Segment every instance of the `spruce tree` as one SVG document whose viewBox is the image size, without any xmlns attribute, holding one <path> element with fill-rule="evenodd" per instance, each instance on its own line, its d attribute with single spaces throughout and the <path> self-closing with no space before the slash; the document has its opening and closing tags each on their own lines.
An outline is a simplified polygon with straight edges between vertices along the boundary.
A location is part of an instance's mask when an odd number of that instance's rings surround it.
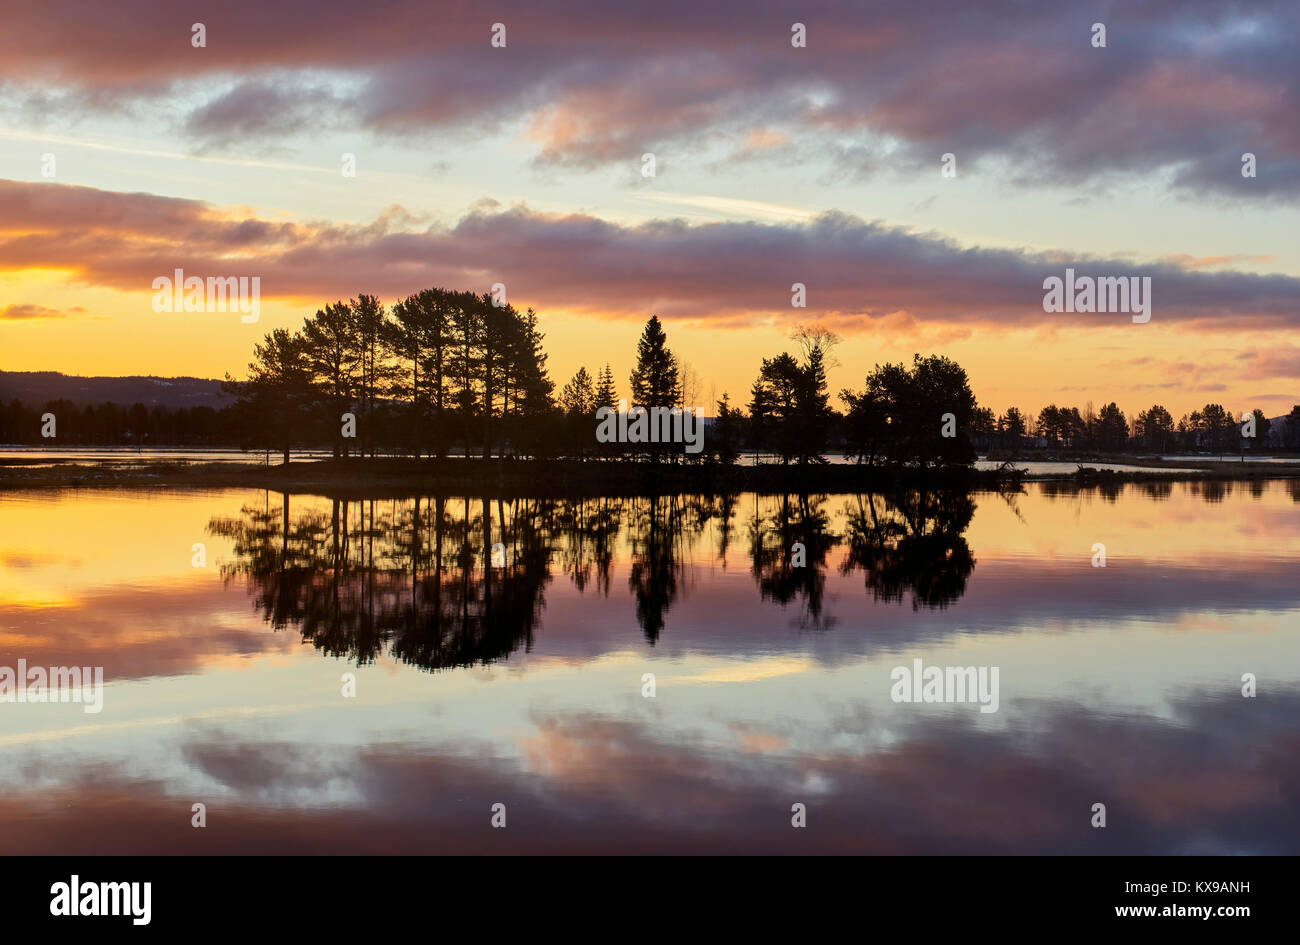
<svg viewBox="0 0 1300 945">
<path fill-rule="evenodd" d="M 618 396 L 611 366 L 607 363 L 598 376 L 595 398 L 596 407 L 606 406 L 618 410 Z"/>
<path fill-rule="evenodd" d="M 678 367 L 676 358 L 666 345 L 666 335 L 657 316 L 652 316 L 647 323 L 639 340 L 636 366 L 630 375 L 631 403 L 642 407 L 672 407 L 677 405 L 678 387 Z"/>
<path fill-rule="evenodd" d="M 649 410 L 656 408 L 670 408 L 679 405 L 679 372 L 676 358 L 666 346 L 666 335 L 657 316 L 651 316 L 644 329 L 639 341 L 636 366 L 630 376 L 631 404 Z M 645 445 L 653 461 L 657 462 L 660 454 L 665 448 L 665 443 Z"/>
</svg>

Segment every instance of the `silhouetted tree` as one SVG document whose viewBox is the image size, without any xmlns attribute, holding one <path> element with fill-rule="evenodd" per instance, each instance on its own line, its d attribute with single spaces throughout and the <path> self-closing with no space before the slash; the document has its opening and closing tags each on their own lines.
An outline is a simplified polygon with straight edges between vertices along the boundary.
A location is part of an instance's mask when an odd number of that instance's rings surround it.
<svg viewBox="0 0 1300 945">
<path fill-rule="evenodd" d="M 570 446 L 575 449 L 579 458 L 584 458 L 585 446 L 590 442 L 594 442 L 594 416 L 596 408 L 596 393 L 590 376 L 585 367 L 580 367 L 561 392 L 560 405 L 564 412 L 569 435 Z"/>
<path fill-rule="evenodd" d="M 596 407 L 606 406 L 617 411 L 619 399 L 613 374 L 608 362 L 599 374 L 596 389 Z"/>
<path fill-rule="evenodd" d="M 716 402 L 716 415 L 708 438 L 705 445 L 705 451 L 710 459 L 723 466 L 730 466 L 736 463 L 739 452 L 743 445 L 745 416 L 740 410 L 731 406 L 728 394 L 724 392 L 722 399 Z"/>
<path fill-rule="evenodd" d="M 313 397 L 313 375 L 302 336 L 291 335 L 286 329 L 275 329 L 264 337 L 263 341 L 255 345 L 253 360 L 248 364 L 249 380 L 241 383 L 226 375 L 225 389 L 239 397 L 235 410 L 243 418 L 242 429 L 255 431 L 263 437 L 257 445 L 277 444 L 282 451 L 284 464 L 289 464 L 291 447 L 301 438 L 303 418 Z"/>
<path fill-rule="evenodd" d="M 354 316 L 349 304 L 339 301 L 318 311 L 304 322 L 299 347 L 318 405 L 322 408 L 317 417 L 323 429 L 333 429 L 333 448 L 335 456 L 347 455 L 347 445 L 342 434 L 342 415 L 351 412 L 357 392 L 361 358 L 359 337 Z"/>
<path fill-rule="evenodd" d="M 1102 408 L 1097 419 L 1097 443 L 1104 450 L 1119 450 L 1126 446 L 1128 437 L 1128 422 L 1116 403 L 1112 402 Z"/>
<path fill-rule="evenodd" d="M 948 358 L 940 356 L 921 357 L 917 354 L 910 369 L 904 364 L 880 364 L 867 376 L 865 388 L 861 394 L 846 392 L 849 409 L 848 427 L 858 441 L 855 451 L 860 455 L 865 446 L 878 444 L 876 450 L 894 464 L 929 466 L 969 465 L 976 457 L 969 437 L 976 403 L 965 371 Z M 946 437 L 950 425 L 954 435 Z M 951 413 L 951 424 L 944 419 Z"/>
<path fill-rule="evenodd" d="M 638 342 L 636 365 L 630 375 L 630 407 L 653 408 L 670 408 L 679 406 L 679 369 L 677 359 L 667 346 L 667 339 L 661 323 L 657 316 L 651 316 L 645 326 Z M 646 451 L 656 461 L 664 448 L 664 444 L 645 444 Z"/>
<path fill-rule="evenodd" d="M 1162 452 L 1170 449 L 1175 431 L 1173 418 L 1166 408 L 1157 404 L 1138 414 L 1137 423 L 1138 434 L 1149 448 Z"/>
</svg>

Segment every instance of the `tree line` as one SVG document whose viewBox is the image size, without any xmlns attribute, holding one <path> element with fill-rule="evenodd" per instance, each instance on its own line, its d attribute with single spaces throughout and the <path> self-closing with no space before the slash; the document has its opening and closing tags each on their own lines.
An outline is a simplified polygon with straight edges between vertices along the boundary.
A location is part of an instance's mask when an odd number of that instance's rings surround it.
<svg viewBox="0 0 1300 945">
<path fill-rule="evenodd" d="M 989 430 L 989 439 L 1003 446 L 1021 446 L 1026 439 L 1049 448 L 1067 448 L 1079 451 L 1114 452 L 1145 450 L 1157 452 L 1230 452 L 1248 447 L 1255 450 L 1276 446 L 1285 449 L 1300 450 L 1300 405 L 1295 405 L 1276 432 L 1262 410 L 1255 408 L 1248 416 L 1236 417 L 1223 405 L 1210 403 L 1181 417 L 1176 423 L 1167 408 L 1158 404 L 1127 416 L 1113 401 L 1094 413 L 1090 404 L 1081 412 L 1078 407 L 1045 406 L 1033 420 L 1014 407 L 995 422 L 988 418 L 976 425 Z"/>
<path fill-rule="evenodd" d="M 42 410 L 16 402 L 0 406 L 0 442 L 42 443 L 40 415 L 48 411 L 59 417 L 59 444 L 226 446 L 281 452 L 286 463 L 295 448 L 330 448 L 336 456 L 394 454 L 429 456 L 635 458 L 730 465 L 741 459 L 804 466 L 822 463 L 828 453 L 841 453 L 863 465 L 962 466 L 972 463 L 977 450 L 1016 452 L 1027 447 L 1067 448 L 1078 451 L 1234 449 L 1241 444 L 1241 425 L 1224 406 L 1209 404 L 1176 422 L 1160 404 L 1127 417 L 1113 401 L 1099 410 L 1049 405 L 1035 415 L 1012 406 L 1000 417 L 977 403 L 964 369 L 947 357 L 915 355 L 911 364 L 876 364 L 858 389 L 842 389 L 833 400 L 827 378 L 840 337 L 822 327 L 799 327 L 791 336 L 792 348 L 762 359 L 746 402 L 734 403 L 726 392 L 713 407 L 701 454 L 687 455 L 672 443 L 597 443 L 595 415 L 600 408 L 697 408 L 695 378 L 671 350 L 663 323 L 651 315 L 638 339 L 635 363 L 623 395 L 608 362 L 593 373 L 583 366 L 558 391 L 549 374 L 537 312 L 520 310 L 489 294 L 429 288 L 386 306 L 369 294 L 323 306 L 297 330 L 274 329 L 255 345 L 245 381 L 227 375 L 223 387 L 235 402 L 221 409 L 51 403 Z M 1300 405 L 1294 407 L 1278 445 L 1300 449 Z M 1269 444 L 1269 420 L 1255 409 L 1255 443 Z"/>
<path fill-rule="evenodd" d="M 290 448 L 304 443 L 331 444 L 335 455 L 374 455 L 381 449 L 400 449 L 419 455 L 446 456 L 456 445 L 487 457 L 508 449 L 530 454 L 542 448 L 554 405 L 536 312 L 499 304 L 489 295 L 429 288 L 385 308 L 373 295 L 327 305 L 305 320 L 301 330 L 273 329 L 255 347 L 246 382 L 227 377 L 226 389 L 238 398 L 234 409 L 248 421 L 239 425 L 258 446 L 274 446 L 288 459 Z"/>
<path fill-rule="evenodd" d="M 386 309 L 375 297 L 364 295 L 320 309 L 297 333 L 277 328 L 256 345 L 246 381 L 226 380 L 249 424 L 241 425 L 260 446 L 272 444 L 288 459 L 292 446 L 330 442 L 337 456 L 397 451 L 416 456 L 633 458 L 730 464 L 751 451 L 756 459 L 798 465 L 822 463 L 827 452 L 844 450 L 865 464 L 967 465 L 975 459 L 971 427 L 977 406 L 964 369 L 946 357 L 915 358 L 913 365 L 877 365 L 861 391 L 841 390 L 842 414 L 832 406 L 827 376 L 839 338 L 822 327 L 802 327 L 793 334 L 794 349 L 763 359 L 746 405 L 734 405 L 727 393 L 717 402 L 702 454 L 687 457 L 675 443 L 596 443 L 594 420 L 598 409 L 697 409 L 693 376 L 671 349 L 661 320 L 651 315 L 638 339 L 635 363 L 623 397 L 608 363 L 594 374 L 583 366 L 557 393 L 548 373 L 537 316 L 531 308 L 523 312 L 490 296 L 435 288 L 416 293 Z"/>
<path fill-rule="evenodd" d="M 128 405 L 111 402 L 81 405 L 66 399 L 49 400 L 42 405 L 30 405 L 13 398 L 8 404 L 0 403 L 0 442 L 25 445 L 132 446 L 218 447 L 238 442 L 239 435 L 231 409 L 202 406 L 174 408 L 160 405 L 149 407 L 142 403 Z M 41 435 L 46 413 L 56 417 L 56 437 L 48 438 Z"/>
</svg>

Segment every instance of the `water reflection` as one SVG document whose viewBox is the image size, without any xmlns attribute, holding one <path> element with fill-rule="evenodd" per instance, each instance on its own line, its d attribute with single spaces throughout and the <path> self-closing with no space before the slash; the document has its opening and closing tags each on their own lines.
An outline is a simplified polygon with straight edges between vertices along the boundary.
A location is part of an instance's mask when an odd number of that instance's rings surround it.
<svg viewBox="0 0 1300 945">
<path fill-rule="evenodd" d="M 239 516 L 212 519 L 209 533 L 231 540 L 235 557 L 221 568 L 226 578 L 245 577 L 260 611 L 274 628 L 297 627 L 304 639 L 329 656 L 345 657 L 361 665 L 372 662 L 388 648 L 401 661 L 429 669 L 490 663 L 531 645 L 550 575 L 555 526 L 552 502 L 521 501 L 496 503 L 496 525 L 489 500 L 451 502 L 442 498 L 396 502 L 333 500 L 329 513 L 313 508 L 293 513 L 291 496 L 284 495 L 278 509 L 244 507 Z"/>
<path fill-rule="evenodd" d="M 628 585 L 644 640 L 655 645 L 689 580 L 686 564 L 711 524 L 718 535 L 718 558 L 725 562 L 741 517 L 737 494 L 579 500 L 432 498 L 401 500 L 331 500 L 328 511 L 314 505 L 296 511 L 291 495 L 209 522 L 209 534 L 230 540 L 234 557 L 221 568 L 226 580 L 244 579 L 266 621 L 278 630 L 293 626 L 321 652 L 367 665 L 388 650 L 399 660 L 427 669 L 490 664 L 532 644 L 555 568 L 567 575 L 576 589 L 608 596 L 616 545 L 623 540 L 630 556 Z M 837 619 L 825 610 L 829 552 L 843 545 L 839 574 L 861 573 L 872 600 L 894 604 L 910 597 L 912 609 L 945 607 L 960 598 L 976 562 L 963 536 L 975 512 L 972 495 L 947 491 L 916 491 L 840 497 L 842 530 L 832 528 L 831 498 L 824 495 L 753 496 L 742 520 L 751 574 L 762 598 L 783 606 L 798 603 L 797 628 L 827 630 Z"/>
<path fill-rule="evenodd" d="M 1294 747 L 1300 737 L 1300 482 L 1150 483 L 1100 487 L 1065 482 L 1030 485 L 1022 494 L 692 495 L 551 500 L 443 496 L 363 500 L 241 491 L 78 492 L 0 496 L 0 651 L 35 665 L 105 665 L 104 713 L 88 717 L 75 706 L 0 706 L 0 852 L 783 852 L 1072 853 L 1293 852 L 1300 832 Z M 1000 711 L 892 702 L 890 669 L 919 656 L 929 665 L 1001 667 Z M 209 802 L 213 829 L 188 828 L 194 800 Z M 508 803 L 510 830 L 489 828 L 489 807 Z M 1091 804 L 1107 802 L 1111 827 L 1089 828 Z M 790 828 L 790 804 L 808 804 L 808 830 Z M 192 567 L 190 547 L 206 541 L 209 567 Z M 1107 543 L 1108 567 L 1091 567 L 1092 545 Z M 1243 698 L 1241 675 L 1258 676 L 1258 698 Z M 340 696 L 342 673 L 356 676 L 356 698 Z M 658 697 L 643 696 L 643 674 L 657 676 Z"/>
<path fill-rule="evenodd" d="M 848 556 L 843 570 L 859 568 L 865 573 L 865 583 L 876 601 L 900 601 L 910 591 L 914 610 L 920 607 L 943 608 L 961 597 L 976 562 L 963 536 L 974 514 L 975 504 L 970 494 L 924 491 L 882 500 L 878 510 L 876 496 L 860 497 L 848 517 Z"/>
<path fill-rule="evenodd" d="M 772 600 L 783 605 L 799 599 L 802 605 L 797 623 L 800 628 L 826 629 L 834 624 L 834 618 L 823 613 L 828 553 L 842 542 L 842 537 L 831 530 L 826 498 L 782 495 L 773 512 L 765 516 L 759 511 L 757 497 L 747 529 L 750 545 L 751 569 L 764 600 Z"/>
</svg>

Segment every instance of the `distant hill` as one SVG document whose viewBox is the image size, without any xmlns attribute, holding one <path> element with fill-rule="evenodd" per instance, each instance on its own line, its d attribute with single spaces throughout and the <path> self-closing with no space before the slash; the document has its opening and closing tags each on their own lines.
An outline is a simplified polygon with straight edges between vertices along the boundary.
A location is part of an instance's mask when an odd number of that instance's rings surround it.
<svg viewBox="0 0 1300 945">
<path fill-rule="evenodd" d="M 149 406 L 164 406 L 172 408 L 203 406 L 219 408 L 232 402 L 232 398 L 222 393 L 220 380 L 189 377 L 130 376 L 126 377 L 84 377 L 67 375 L 57 372 L 20 372 L 0 371 L 0 401 L 7 402 L 16 399 L 29 404 L 42 404 L 47 401 L 65 399 L 81 406 L 106 402 L 129 405 L 139 402 Z"/>
</svg>

